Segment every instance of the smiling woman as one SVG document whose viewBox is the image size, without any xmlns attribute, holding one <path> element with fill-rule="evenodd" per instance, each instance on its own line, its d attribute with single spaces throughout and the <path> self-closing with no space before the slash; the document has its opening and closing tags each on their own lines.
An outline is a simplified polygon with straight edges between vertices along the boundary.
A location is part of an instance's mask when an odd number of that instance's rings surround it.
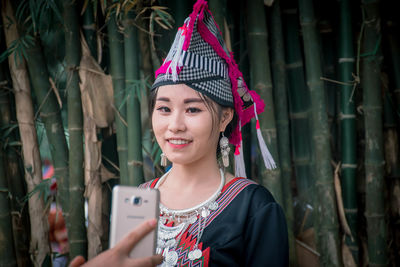
<svg viewBox="0 0 400 267">
<path fill-rule="evenodd" d="M 281 207 L 277 204 L 268 190 L 245 177 L 242 148 L 241 127 L 264 110 L 264 103 L 255 92 L 248 89 L 231 53 L 227 50 L 218 28 L 204 0 L 198 0 L 192 13 L 179 30 L 167 57 L 156 74 L 156 80 L 152 87 L 151 111 L 153 131 L 165 157 L 173 163 L 171 169 L 161 177 L 141 185 L 146 188 L 157 188 L 160 192 L 160 218 L 157 249 L 164 257 L 163 266 L 288 266 L 288 249 L 286 223 Z M 225 172 L 224 168 L 229 164 L 227 156 L 229 152 L 228 141 L 235 146 L 235 175 Z M 257 126 L 258 135 L 266 166 L 274 168 L 275 164 L 266 147 L 260 131 Z M 223 160 L 220 164 L 217 157 L 217 147 L 221 152 Z"/>
<path fill-rule="evenodd" d="M 198 92 L 183 84 L 161 86 L 157 93 L 152 119 L 153 131 L 162 150 L 169 160 L 177 164 L 194 164 L 198 165 L 204 162 L 214 162 L 217 169 L 218 167 L 216 160 L 216 149 L 219 138 L 220 132 L 224 132 L 227 125 L 231 120 L 233 116 L 233 111 L 230 107 L 225 109 L 219 114 L 214 114 L 212 109 L 207 106 L 205 100 L 199 96 Z"/>
</svg>

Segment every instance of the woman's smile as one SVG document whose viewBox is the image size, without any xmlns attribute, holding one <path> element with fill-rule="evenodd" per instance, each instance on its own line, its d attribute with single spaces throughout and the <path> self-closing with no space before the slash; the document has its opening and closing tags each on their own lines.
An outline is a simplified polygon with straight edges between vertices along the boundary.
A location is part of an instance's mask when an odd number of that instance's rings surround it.
<svg viewBox="0 0 400 267">
<path fill-rule="evenodd" d="M 167 141 L 172 148 L 178 149 L 183 148 L 190 144 L 191 142 L 190 140 L 180 139 L 167 139 Z"/>
<path fill-rule="evenodd" d="M 219 133 L 219 127 L 213 127 L 213 118 L 211 113 L 198 92 L 187 86 L 182 84 L 161 86 L 158 90 L 152 117 L 152 123 L 155 136 L 163 152 L 172 163 L 177 164 L 190 164 L 206 158 L 216 160 L 216 148 L 218 143 Z"/>
</svg>

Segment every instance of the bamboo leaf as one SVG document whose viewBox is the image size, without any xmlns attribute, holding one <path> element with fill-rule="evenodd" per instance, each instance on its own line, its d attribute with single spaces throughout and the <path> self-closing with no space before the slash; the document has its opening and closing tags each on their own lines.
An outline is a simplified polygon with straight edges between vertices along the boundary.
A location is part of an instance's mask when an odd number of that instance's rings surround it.
<svg viewBox="0 0 400 267">
<path fill-rule="evenodd" d="M 8 141 L 7 146 L 13 147 L 11 146 L 22 146 L 22 143 L 19 141 L 11 141 L 13 142 L 9 142 Z M 6 148 L 6 146 L 3 147 Z"/>
<path fill-rule="evenodd" d="M 8 129 L 2 134 L 2 139 L 6 139 L 11 133 L 12 131 L 18 127 L 18 124 L 10 124 L 12 125 L 7 125 L 2 127 L 1 130 L 2 132 L 4 129 Z"/>
<path fill-rule="evenodd" d="M 53 0 L 46 0 L 49 2 L 47 2 L 52 9 L 54 13 L 58 18 L 60 22 L 63 22 L 63 19 L 61 14 L 57 6 Z"/>
</svg>

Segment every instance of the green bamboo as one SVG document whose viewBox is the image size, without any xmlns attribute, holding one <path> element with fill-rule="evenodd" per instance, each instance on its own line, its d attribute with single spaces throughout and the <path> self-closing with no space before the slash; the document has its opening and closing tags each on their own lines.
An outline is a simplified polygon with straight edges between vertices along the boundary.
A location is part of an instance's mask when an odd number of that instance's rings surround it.
<svg viewBox="0 0 400 267">
<path fill-rule="evenodd" d="M 125 62 L 125 85 L 127 89 L 127 112 L 128 134 L 128 158 L 127 165 L 128 163 L 129 185 L 134 185 L 136 186 L 144 182 L 142 147 L 142 141 L 141 114 L 139 98 L 141 93 L 140 87 L 141 88 L 139 72 L 139 51 L 137 30 L 131 21 L 135 18 L 133 11 L 130 11 L 127 15 L 124 21 L 124 38 Z"/>
<path fill-rule="evenodd" d="M 393 92 L 396 103 L 396 112 L 400 114 L 400 51 L 399 46 L 400 48 L 400 42 L 399 38 L 398 33 L 399 28 L 396 22 L 391 21 L 388 27 L 388 32 L 387 37 L 390 59 L 390 65 L 392 74 L 393 82 L 394 87 Z"/>
<path fill-rule="evenodd" d="M 215 20 L 221 31 L 223 39 L 225 37 L 225 33 L 224 20 L 226 20 L 227 12 L 227 0 L 210 0 L 209 2 L 209 6 L 210 10 L 212 13 Z"/>
<path fill-rule="evenodd" d="M 10 266 L 16 266 L 17 262 L 14 248 L 13 231 L 10 231 L 12 228 L 11 212 L 10 203 L 10 197 L 12 194 L 9 190 L 8 185 L 7 178 L 5 174 L 4 159 L 3 154 L 3 149 L 0 149 L 0 235 L 1 239 L 0 246 L 0 265 L 5 267 Z M 1 147 L 3 147 L 3 142 L 0 142 Z"/>
<path fill-rule="evenodd" d="M 373 0 L 362 0 L 363 23 L 364 29 L 362 42 L 361 83 L 363 87 L 363 103 L 365 134 L 365 159 L 366 201 L 365 214 L 367 225 L 368 252 L 369 266 L 387 266 L 388 262 L 387 251 L 387 233 L 385 219 L 384 188 L 384 166 L 383 147 L 382 110 L 381 77 L 380 77 L 381 65 L 380 41 L 381 37 L 379 7 L 378 9 L 379 1 Z"/>
<path fill-rule="evenodd" d="M 334 80 L 336 79 L 336 71 L 335 67 L 336 55 L 335 38 L 333 30 L 332 23 L 327 19 L 321 19 L 318 23 L 319 33 L 321 44 L 322 51 L 321 52 L 321 57 L 323 77 L 327 79 Z M 335 160 L 338 158 L 337 150 L 338 134 L 337 120 L 339 92 L 338 92 L 336 83 L 330 82 L 325 82 L 324 87 L 326 92 L 327 100 L 326 102 L 327 106 L 326 108 L 327 112 L 329 128 L 330 129 L 332 158 Z"/>
<path fill-rule="evenodd" d="M 14 239 L 13 243 L 18 266 L 27 266 L 31 264 L 29 254 L 29 220 L 27 210 L 23 208 L 22 200 L 26 194 L 26 187 L 22 173 L 21 166 L 21 159 L 19 155 L 20 152 L 14 147 L 7 145 L 4 150 L 5 152 L 5 158 L 4 162 L 5 166 L 5 174 L 8 179 L 8 189 L 12 196 L 10 199 L 10 205 L 12 217 L 12 230 Z M 5 74 L 5 64 L 0 64 L 0 127 L 5 126 L 11 126 L 15 120 L 11 111 L 11 93 L 6 89 L 11 87 L 9 84 Z M 7 137 L 7 143 L 10 144 L 17 141 L 16 134 L 10 133 Z"/>
<path fill-rule="evenodd" d="M 274 2 L 269 18 L 270 18 L 269 22 L 271 34 L 271 59 L 272 73 L 274 88 L 274 103 L 276 106 L 276 125 L 279 138 L 278 137 L 279 160 L 281 165 L 282 181 L 282 198 L 288 227 L 289 245 L 289 261 L 291 266 L 296 266 L 296 260 L 295 241 L 293 229 L 293 204 L 291 188 L 292 169 L 291 165 L 290 136 L 288 113 L 287 92 L 286 81 L 285 60 L 283 35 L 280 6 L 280 1 L 278 0 Z"/>
<path fill-rule="evenodd" d="M 69 210 L 68 203 L 69 199 L 68 156 L 68 149 L 64 132 L 64 129 L 61 117 L 60 106 L 54 91 L 58 89 L 53 88 L 49 81 L 50 75 L 49 75 L 43 51 L 38 37 L 36 37 L 34 45 L 30 46 L 26 51 L 26 60 L 33 89 L 36 97 L 36 101 L 38 108 L 39 115 L 44 124 L 48 141 L 50 145 L 50 150 L 52 157 L 54 168 L 54 175 L 57 179 L 58 187 L 57 197 L 61 204 L 63 214 L 68 228 L 69 228 Z"/>
<path fill-rule="evenodd" d="M 234 54 L 240 56 L 236 60 L 243 75 L 245 81 L 249 81 L 249 63 L 247 49 L 247 36 L 245 24 L 246 18 L 246 13 L 244 12 L 246 5 L 245 1 L 241 1 L 234 10 L 235 13 L 231 16 L 235 18 L 239 17 L 239 20 L 235 20 L 238 30 L 238 40 L 234 40 L 236 39 L 232 37 L 233 43 L 239 43 L 239 51 Z M 243 152 L 246 169 L 246 173 L 247 177 L 256 178 L 252 173 L 251 146 L 252 148 L 252 134 L 251 132 L 253 128 L 250 122 L 242 128 L 243 142 Z M 235 46 L 232 48 L 235 49 Z"/>
<path fill-rule="evenodd" d="M 357 169 L 356 148 L 356 125 L 355 102 L 352 98 L 353 88 L 353 78 L 352 74 L 355 72 L 354 65 L 354 53 L 352 27 L 351 25 L 352 21 L 350 4 L 350 0 L 340 0 L 340 7 L 339 48 L 338 60 L 339 68 L 339 81 L 343 83 L 340 86 L 340 118 L 341 140 L 340 144 L 341 158 L 341 181 L 343 202 L 346 218 L 350 228 L 353 238 L 346 237 L 346 242 L 353 254 L 355 261 L 358 261 L 357 228 L 357 194 L 356 173 Z"/>
<path fill-rule="evenodd" d="M 386 173 L 388 183 L 389 193 L 391 201 L 391 215 L 390 219 L 391 231 L 393 231 L 393 240 L 400 240 L 400 230 L 397 223 L 400 216 L 400 203 L 397 201 L 400 197 L 398 193 L 400 190 L 400 168 L 399 145 L 399 133 L 397 129 L 397 115 L 400 114 L 400 58 L 398 30 L 399 30 L 398 24 L 394 21 L 391 20 L 386 23 L 387 27 L 387 39 L 389 46 L 389 56 L 391 75 L 393 83 L 389 83 L 389 90 L 386 90 L 385 94 L 384 111 L 384 121 L 385 133 L 384 137 L 385 143 L 385 151 Z M 391 251 L 394 255 L 394 262 L 400 262 L 400 242 L 396 241 L 391 247 L 390 245 Z"/>
<path fill-rule="evenodd" d="M 339 244 L 338 230 L 338 222 L 336 210 L 336 201 L 333 183 L 333 178 L 331 164 L 331 155 L 329 129 L 326 110 L 324 85 L 321 79 L 322 75 L 319 40 L 317 32 L 312 0 L 299 0 L 299 8 L 300 22 L 303 34 L 304 50 L 305 57 L 307 82 L 311 98 L 312 124 L 312 142 L 314 149 L 316 186 L 316 196 L 315 207 L 318 213 L 314 215 L 316 220 L 317 234 L 317 246 L 321 254 L 320 261 L 323 266 L 341 266 L 341 256 Z"/>
<path fill-rule="evenodd" d="M 298 16 L 297 9 L 290 6 L 283 9 L 283 16 L 285 40 L 286 71 L 288 79 L 288 98 L 291 135 L 292 153 L 292 158 L 296 180 L 297 194 L 301 206 L 313 205 L 313 192 L 312 153 L 310 125 L 310 95 L 307 89 L 304 74 L 303 61 L 300 41 Z M 308 228 L 310 224 L 308 220 L 304 227 Z"/>
<path fill-rule="evenodd" d="M 79 255 L 87 257 L 87 241 L 85 221 L 84 201 L 85 203 L 84 194 L 85 189 L 83 165 L 83 117 L 81 95 L 79 84 L 79 79 L 78 68 L 81 56 L 81 49 L 78 19 L 75 2 L 63 1 L 63 13 L 65 37 L 65 55 L 67 79 L 66 92 L 67 90 L 68 112 L 68 126 L 70 151 L 69 156 L 69 192 L 70 196 L 69 201 L 71 223 L 68 228 L 69 254 L 71 259 Z"/>
<path fill-rule="evenodd" d="M 94 6 L 93 2 L 91 1 L 90 0 L 83 14 L 82 19 L 82 30 L 85 37 L 86 43 L 87 43 L 92 56 L 95 58 L 99 58 L 97 56 L 97 35 L 96 30 L 97 30 L 96 26 L 94 10 L 93 11 Z"/>
<path fill-rule="evenodd" d="M 110 71 L 112 78 L 114 93 L 115 116 L 115 120 L 117 136 L 117 148 L 119 161 L 120 175 L 120 184 L 129 184 L 128 166 L 127 163 L 128 158 L 127 137 L 126 114 L 126 105 L 123 104 L 125 97 L 125 70 L 124 55 L 123 36 L 119 31 L 117 25 L 115 13 L 110 16 L 107 26 L 109 43 L 110 63 Z"/>
<path fill-rule="evenodd" d="M 30 85 L 27 68 L 24 60 L 22 59 L 17 63 L 15 60 L 15 51 L 8 58 L 11 77 L 12 78 L 16 107 L 16 115 L 18 122 L 22 145 L 22 151 L 24 162 L 25 179 L 28 192 L 32 192 L 42 181 L 41 163 L 34 120 L 34 111 L 31 96 Z M 30 195 L 28 201 L 29 205 L 30 225 L 30 244 L 31 260 L 35 266 L 41 266 L 49 256 L 48 231 L 48 224 L 47 219 L 44 215 L 45 207 L 43 196 L 36 193 Z M 2 18 L 3 24 L 7 23 L 10 27 L 3 27 L 8 50 L 14 41 L 19 39 L 17 25 L 12 7 L 10 1 L 2 1 Z"/>
<path fill-rule="evenodd" d="M 271 75 L 270 70 L 268 48 L 266 19 L 264 11 L 264 5 L 262 0 L 247 1 L 248 15 L 247 19 L 248 29 L 248 42 L 251 83 L 251 87 L 257 91 L 266 104 L 265 112 L 261 114 L 260 119 L 261 129 L 267 145 L 274 159 L 277 163 L 277 168 L 272 170 L 266 169 L 263 163 L 259 164 L 259 172 L 262 184 L 271 191 L 278 203 L 282 204 L 282 194 L 281 173 L 279 161 L 277 138 L 273 99 Z"/>
<path fill-rule="evenodd" d="M 14 194 L 11 187 L 8 184 L 6 172 L 6 157 L 4 157 L 4 140 L 0 139 L 0 235 L 1 239 L 0 246 L 0 266 L 15 266 L 17 263 L 16 259 L 15 244 L 14 245 L 12 218 L 11 198 Z M 8 117 L 10 116 L 8 101 L 8 95 L 5 89 L 4 89 L 7 82 L 1 65 L 0 67 L 0 128 L 6 126 L 10 126 Z"/>
</svg>

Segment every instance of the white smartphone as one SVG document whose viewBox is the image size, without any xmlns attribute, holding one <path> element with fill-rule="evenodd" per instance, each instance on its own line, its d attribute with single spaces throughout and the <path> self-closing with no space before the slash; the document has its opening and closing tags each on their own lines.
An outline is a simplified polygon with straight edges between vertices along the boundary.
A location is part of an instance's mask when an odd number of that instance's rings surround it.
<svg viewBox="0 0 400 267">
<path fill-rule="evenodd" d="M 158 220 L 159 214 L 159 191 L 156 189 L 145 189 L 129 186 L 120 186 L 118 185 L 113 188 L 112 197 L 111 223 L 110 240 L 110 248 L 114 247 L 117 243 L 133 229 L 146 220 L 154 218 Z M 157 228 L 138 242 L 130 253 L 130 257 L 134 258 L 155 255 L 157 238 Z"/>
</svg>

